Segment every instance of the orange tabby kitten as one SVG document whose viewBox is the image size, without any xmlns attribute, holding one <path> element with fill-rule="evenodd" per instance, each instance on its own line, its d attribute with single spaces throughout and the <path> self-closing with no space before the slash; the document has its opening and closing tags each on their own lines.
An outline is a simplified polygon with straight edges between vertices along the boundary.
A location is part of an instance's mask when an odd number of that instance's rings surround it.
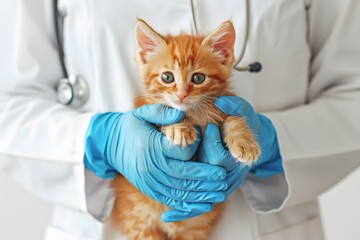
<svg viewBox="0 0 360 240">
<path fill-rule="evenodd" d="M 137 61 L 139 65 L 140 73 L 145 85 L 146 95 L 139 97 L 135 102 L 136 107 L 146 104 L 159 103 L 185 111 L 185 119 L 180 123 L 161 127 L 161 131 L 166 135 L 168 139 L 179 145 L 184 146 L 191 144 L 196 140 L 196 131 L 193 124 L 199 125 L 202 129 L 209 123 L 214 123 L 221 128 L 225 144 L 236 159 L 246 164 L 250 164 L 257 159 L 259 152 L 259 147 L 246 123 L 241 117 L 227 116 L 216 108 L 212 103 L 215 98 L 222 95 L 234 95 L 228 80 L 234 61 L 233 51 L 235 36 L 234 28 L 231 22 L 227 21 L 222 24 L 212 33 L 206 37 L 183 34 L 175 36 L 162 36 L 152 29 L 147 23 L 139 19 L 136 26 L 136 37 L 138 49 Z M 169 223 L 161 222 L 160 215 L 169 208 L 141 193 L 119 174 L 113 183 L 116 199 L 112 214 L 112 223 L 130 240 L 200 240 L 208 238 L 216 223 L 219 219 L 223 210 L 223 204 L 217 204 L 212 211 L 184 221 Z"/>
</svg>

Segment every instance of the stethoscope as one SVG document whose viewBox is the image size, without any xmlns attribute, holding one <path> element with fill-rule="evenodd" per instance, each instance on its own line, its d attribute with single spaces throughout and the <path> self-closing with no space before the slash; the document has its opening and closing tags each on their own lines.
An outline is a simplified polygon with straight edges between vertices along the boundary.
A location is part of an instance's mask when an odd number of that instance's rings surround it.
<svg viewBox="0 0 360 240">
<path fill-rule="evenodd" d="M 76 75 L 71 75 L 69 76 L 66 68 L 64 51 L 60 35 L 60 25 L 62 24 L 61 17 L 57 9 L 57 4 L 58 0 L 53 0 L 53 8 L 55 31 L 57 45 L 58 49 L 61 68 L 64 78 L 60 80 L 57 86 L 57 101 L 61 104 L 73 107 L 74 108 L 78 108 L 84 105 L 87 101 L 89 97 L 89 89 L 85 79 L 80 76 Z M 252 63 L 247 66 L 238 66 L 242 60 L 245 54 L 246 46 L 248 41 L 250 21 L 250 7 L 249 0 L 245 0 L 245 27 L 244 38 L 242 42 L 241 51 L 238 58 L 235 61 L 233 68 L 238 71 L 247 71 L 255 73 L 260 72 L 262 67 L 260 63 L 256 62 Z M 193 0 L 189 0 L 189 4 L 191 9 L 192 23 L 192 29 L 194 33 L 198 33 L 197 25 Z"/>
<path fill-rule="evenodd" d="M 62 72 L 64 77 L 58 82 L 56 91 L 57 101 L 61 104 L 73 107 L 74 108 L 78 108 L 84 105 L 87 101 L 89 97 L 89 89 L 85 79 L 78 75 L 73 75 L 69 76 L 66 68 L 64 51 L 60 35 L 60 26 L 62 23 L 60 14 L 57 7 L 58 0 L 53 0 L 53 10 L 55 31 L 56 39 L 58 50 L 58 54 L 60 62 Z"/>
</svg>

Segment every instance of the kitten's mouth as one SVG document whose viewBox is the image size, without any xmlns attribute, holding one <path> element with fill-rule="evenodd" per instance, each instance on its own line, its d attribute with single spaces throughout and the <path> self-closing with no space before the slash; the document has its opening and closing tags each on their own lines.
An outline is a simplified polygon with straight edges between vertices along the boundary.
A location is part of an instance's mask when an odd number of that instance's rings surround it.
<svg viewBox="0 0 360 240">
<path fill-rule="evenodd" d="M 186 111 L 190 109 L 191 108 L 191 104 L 185 101 L 182 102 L 171 99 L 166 99 L 167 105 L 169 105 L 169 106 L 179 110 L 182 111 Z"/>
<path fill-rule="evenodd" d="M 183 103 L 179 102 L 181 103 L 169 103 L 170 106 L 177 109 L 182 111 L 186 111 L 190 109 L 191 108 L 190 104 Z"/>
<path fill-rule="evenodd" d="M 166 105 L 167 105 L 171 107 L 177 109 L 181 111 L 187 111 L 193 108 L 196 104 L 194 106 L 194 100 L 189 98 L 186 98 L 181 101 L 179 98 L 171 95 L 164 95 L 163 99 Z"/>
</svg>

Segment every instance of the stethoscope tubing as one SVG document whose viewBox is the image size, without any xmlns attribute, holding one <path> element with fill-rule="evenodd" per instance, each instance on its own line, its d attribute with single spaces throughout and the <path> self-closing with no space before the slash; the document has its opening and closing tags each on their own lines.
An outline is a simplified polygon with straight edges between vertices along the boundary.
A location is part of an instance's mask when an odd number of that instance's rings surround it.
<svg viewBox="0 0 360 240">
<path fill-rule="evenodd" d="M 64 78 L 68 78 L 69 77 L 68 74 L 67 69 L 65 65 L 65 60 L 64 62 L 65 56 L 63 46 L 60 35 L 60 31 L 59 24 L 60 24 L 59 17 L 59 12 L 57 7 L 58 1 L 59 0 L 53 0 L 53 18 L 54 22 L 55 30 L 56 41 L 58 49 L 58 55 L 61 67 L 61 68 Z"/>
</svg>

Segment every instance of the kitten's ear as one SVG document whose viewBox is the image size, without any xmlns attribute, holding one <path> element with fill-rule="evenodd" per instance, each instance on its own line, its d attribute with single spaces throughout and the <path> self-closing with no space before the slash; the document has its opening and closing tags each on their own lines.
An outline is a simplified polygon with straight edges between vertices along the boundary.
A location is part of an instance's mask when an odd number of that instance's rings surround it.
<svg viewBox="0 0 360 240">
<path fill-rule="evenodd" d="M 227 63 L 229 59 L 229 57 L 233 58 L 233 51 L 235 39 L 235 30 L 233 25 L 231 21 L 227 21 L 223 23 L 215 30 L 203 40 L 202 45 L 206 45 L 212 48 L 214 53 L 218 54 L 223 64 Z"/>
<path fill-rule="evenodd" d="M 141 62 L 145 64 L 146 64 L 148 59 L 149 55 L 150 54 L 154 52 L 160 47 L 165 46 L 166 44 L 165 40 L 143 20 L 142 19 L 138 19 L 136 26 L 136 39 L 138 50 L 138 57 Z"/>
</svg>

